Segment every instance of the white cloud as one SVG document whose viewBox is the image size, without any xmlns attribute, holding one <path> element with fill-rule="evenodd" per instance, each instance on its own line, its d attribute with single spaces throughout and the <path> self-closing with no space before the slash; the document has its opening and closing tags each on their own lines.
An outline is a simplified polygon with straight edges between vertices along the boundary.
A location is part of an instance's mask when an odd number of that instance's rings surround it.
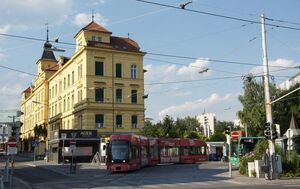
<svg viewBox="0 0 300 189">
<path fill-rule="evenodd" d="M 74 19 L 73 23 L 78 26 L 81 27 L 86 25 L 92 21 L 92 14 L 80 13 L 76 15 Z M 99 23 L 103 26 L 106 26 L 108 19 L 104 18 L 101 14 L 97 13 L 95 14 L 94 15 L 94 20 Z"/>
<path fill-rule="evenodd" d="M 20 96 L 23 91 L 30 85 L 27 84 L 29 84 L 33 77 L 26 74 L 13 72 L 7 72 L 6 74 L 2 75 L 0 83 L 0 102 L 1 100 L 0 109 L 2 109 L 19 108 L 20 106 L 21 96 Z"/>
<path fill-rule="evenodd" d="M 0 61 L 4 60 L 6 58 L 5 54 L 4 54 L 0 52 Z"/>
<path fill-rule="evenodd" d="M 208 76 L 209 76 L 211 72 L 206 72 L 201 74 L 197 73 L 202 70 L 208 65 L 210 64 L 210 60 L 204 60 L 203 58 L 199 58 L 194 62 L 191 63 L 186 66 L 183 65 L 181 66 L 173 64 L 158 64 L 160 65 L 152 64 L 146 64 L 144 68 L 148 71 L 145 74 L 145 78 L 146 90 L 153 92 L 160 91 L 165 86 L 161 85 L 146 85 L 148 84 L 169 82 L 173 82 L 187 80 L 199 79 L 199 77 Z M 171 85 L 173 89 L 179 86 L 182 88 L 183 83 L 178 83 L 177 85 L 176 83 Z M 190 95 L 186 93 L 182 95 Z"/>
<path fill-rule="evenodd" d="M 269 61 L 268 63 L 269 65 L 269 71 L 271 75 L 272 73 L 270 72 L 272 72 L 284 69 L 282 68 L 284 67 L 289 67 L 296 66 L 296 62 L 295 62 L 292 60 L 285 59 L 281 58 L 277 58 L 279 59 Z M 257 66 L 253 68 L 248 72 L 254 75 L 259 75 L 263 74 L 263 66 Z"/>
<path fill-rule="evenodd" d="M 209 60 L 207 59 L 200 58 L 195 61 L 196 62 L 191 63 L 187 66 L 182 67 L 178 69 L 177 74 L 179 75 L 183 75 L 196 74 L 200 71 L 206 68 L 206 66 L 210 64 Z"/>
<path fill-rule="evenodd" d="M 175 93 L 173 92 L 170 94 L 173 96 L 179 97 L 184 96 L 188 96 L 192 94 L 192 92 L 190 91 L 180 91 Z"/>
<path fill-rule="evenodd" d="M 166 81 L 175 81 L 179 79 L 188 79 L 186 78 L 193 79 L 197 78 L 201 75 L 207 76 L 208 73 L 200 74 L 197 73 L 207 67 L 210 63 L 210 61 L 208 60 L 203 60 L 203 58 L 199 58 L 194 62 L 191 63 L 186 66 L 180 66 L 173 64 L 167 64 L 153 65 L 155 64 L 146 65 L 145 68 L 148 71 L 145 75 L 147 81 L 161 81 L 159 82 Z"/>
<path fill-rule="evenodd" d="M 106 3 L 106 0 L 95 0 L 93 4 L 96 5 L 102 4 Z"/>
<path fill-rule="evenodd" d="M 217 105 L 219 109 L 214 111 L 220 111 L 221 106 L 226 106 L 222 109 L 221 107 L 221 110 L 224 110 L 228 104 L 226 104 L 232 101 L 232 100 L 236 100 L 239 94 L 237 93 L 235 94 L 229 93 L 222 96 L 220 94 L 214 93 L 209 96 L 209 97 L 202 99 L 203 98 L 193 101 L 186 102 L 178 105 L 173 105 L 166 108 L 160 111 L 159 114 L 160 119 L 162 119 L 165 115 L 169 115 L 173 117 L 182 117 L 188 115 L 196 115 L 204 109 L 214 109 Z M 218 112 L 213 112 L 216 113 Z"/>
<path fill-rule="evenodd" d="M 39 26 L 40 27 L 44 27 L 44 23 L 48 22 L 50 25 L 59 24 L 63 23 L 71 12 L 72 10 L 73 0 L 53 0 L 49 1 L 41 0 L 25 0 L 19 1 L 5 0 L 1 0 L 0 17 L 7 19 L 3 20 L 3 18 L 0 22 L 0 26 L 7 25 L 9 22 L 13 26 L 17 25 L 21 25 L 24 27 L 30 27 L 30 28 Z"/>
</svg>

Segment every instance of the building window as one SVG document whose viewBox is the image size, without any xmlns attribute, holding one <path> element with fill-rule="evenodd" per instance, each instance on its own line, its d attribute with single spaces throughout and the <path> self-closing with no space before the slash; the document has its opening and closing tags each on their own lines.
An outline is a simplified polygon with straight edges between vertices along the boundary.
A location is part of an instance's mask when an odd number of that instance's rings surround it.
<svg viewBox="0 0 300 189">
<path fill-rule="evenodd" d="M 64 91 L 66 88 L 66 78 L 64 76 Z"/>
<path fill-rule="evenodd" d="M 131 90 L 131 102 L 132 104 L 136 104 L 137 102 L 137 90 Z"/>
<path fill-rule="evenodd" d="M 78 67 L 78 79 L 82 78 L 82 66 L 81 63 Z"/>
<path fill-rule="evenodd" d="M 104 89 L 102 88 L 96 88 L 95 91 L 95 101 L 100 102 L 104 102 Z"/>
<path fill-rule="evenodd" d="M 95 63 L 95 75 L 102 76 L 103 76 L 103 62 L 97 61 Z"/>
<path fill-rule="evenodd" d="M 96 128 L 103 128 L 104 126 L 104 115 L 102 114 L 96 114 L 95 117 L 95 124 Z"/>
<path fill-rule="evenodd" d="M 62 104 L 60 100 L 59 105 L 59 113 L 63 112 L 62 111 Z"/>
<path fill-rule="evenodd" d="M 116 101 L 117 103 L 121 103 L 122 101 L 122 89 L 116 89 Z"/>
<path fill-rule="evenodd" d="M 54 95 L 54 85 L 52 88 L 52 97 L 56 97 Z"/>
<path fill-rule="evenodd" d="M 70 76 L 69 73 L 67 77 L 68 79 L 67 83 L 68 81 L 67 86 L 68 88 L 70 85 Z"/>
<path fill-rule="evenodd" d="M 71 106 L 73 109 L 74 103 L 74 94 L 72 94 L 71 101 Z"/>
<path fill-rule="evenodd" d="M 72 86 L 74 83 L 74 71 L 72 71 Z"/>
<path fill-rule="evenodd" d="M 59 81 L 59 94 L 62 90 L 62 81 Z"/>
<path fill-rule="evenodd" d="M 122 76 L 122 65 L 120 64 L 116 64 L 116 76 L 117 78 L 121 78 Z"/>
<path fill-rule="evenodd" d="M 78 118 L 79 129 L 82 129 L 82 124 L 83 116 L 81 115 L 79 115 Z"/>
<path fill-rule="evenodd" d="M 137 77 L 137 70 L 136 65 L 131 65 L 131 79 L 136 79 Z"/>
<path fill-rule="evenodd" d="M 137 120 L 138 122 L 137 117 L 136 115 L 132 115 L 131 118 L 131 122 L 132 128 L 137 128 Z"/>
<path fill-rule="evenodd" d="M 82 90 L 79 90 L 78 93 L 78 101 L 79 103 L 82 99 Z"/>
<path fill-rule="evenodd" d="M 98 42 L 102 42 L 102 38 L 98 36 Z"/>
<path fill-rule="evenodd" d="M 55 113 L 54 111 L 55 114 L 53 115 L 57 115 L 57 104 L 55 104 Z"/>
<path fill-rule="evenodd" d="M 122 128 L 122 115 L 116 115 L 116 128 Z"/>
<path fill-rule="evenodd" d="M 66 111 L 66 100 L 64 98 L 63 103 L 63 111 Z"/>
</svg>

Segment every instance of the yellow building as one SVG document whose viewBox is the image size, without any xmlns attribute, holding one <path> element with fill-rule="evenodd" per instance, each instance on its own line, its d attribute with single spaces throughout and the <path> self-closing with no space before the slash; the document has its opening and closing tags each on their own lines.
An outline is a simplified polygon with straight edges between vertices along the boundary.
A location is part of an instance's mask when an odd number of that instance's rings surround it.
<svg viewBox="0 0 300 189">
<path fill-rule="evenodd" d="M 57 61 L 51 49 L 51 44 L 47 41 L 44 46 L 44 50 L 42 58 L 37 62 L 38 74 L 34 84 L 22 93 L 22 105 L 21 109 L 23 113 L 22 120 L 24 124 L 21 130 L 23 140 L 34 136 L 33 128 L 37 125 L 43 125 L 47 126 L 49 140 L 55 137 L 56 130 L 97 130 L 99 137 L 104 136 L 108 136 L 113 133 L 139 133 L 144 124 L 144 80 L 143 59 L 144 53 L 140 51 L 139 45 L 133 39 L 112 36 L 110 31 L 93 21 L 75 34 L 76 46 L 75 52 L 70 58 L 60 57 Z"/>
</svg>

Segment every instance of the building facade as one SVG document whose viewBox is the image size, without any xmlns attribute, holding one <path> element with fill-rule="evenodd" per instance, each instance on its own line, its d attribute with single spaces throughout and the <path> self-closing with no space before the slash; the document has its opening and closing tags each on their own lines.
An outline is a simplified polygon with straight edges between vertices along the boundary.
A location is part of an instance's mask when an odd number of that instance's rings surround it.
<svg viewBox="0 0 300 189">
<path fill-rule="evenodd" d="M 300 73 L 297 74 L 293 76 L 287 80 L 280 84 L 279 84 L 278 88 L 282 90 L 288 90 L 292 87 L 298 83 L 300 83 Z"/>
<path fill-rule="evenodd" d="M 139 133 L 144 125 L 144 80 L 143 59 L 144 53 L 140 51 L 139 45 L 133 39 L 112 36 L 112 33 L 97 23 L 92 21 L 75 35 L 76 45 L 75 53 L 69 58 L 60 56 L 57 61 L 52 50 L 48 39 L 44 45 L 44 51 L 41 59 L 37 62 L 38 74 L 33 85 L 26 89 L 22 94 L 22 102 L 21 109 L 23 113 L 22 120 L 24 124 L 21 130 L 23 138 L 29 139 L 35 137 L 34 127 L 39 126 L 46 127 L 48 134 L 45 140 L 53 140 L 58 130 L 97 130 L 98 137 L 103 137 L 111 135 L 113 133 Z"/>
<path fill-rule="evenodd" d="M 201 128 L 205 136 L 209 138 L 214 134 L 215 128 L 215 114 L 213 113 L 202 113 L 202 114 L 197 116 L 197 119 L 200 124 L 200 128 Z"/>
</svg>

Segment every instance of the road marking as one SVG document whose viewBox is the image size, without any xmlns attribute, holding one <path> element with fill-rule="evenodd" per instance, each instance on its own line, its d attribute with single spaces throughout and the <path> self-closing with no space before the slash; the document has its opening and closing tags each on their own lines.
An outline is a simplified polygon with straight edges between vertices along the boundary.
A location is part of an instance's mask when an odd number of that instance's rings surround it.
<svg viewBox="0 0 300 189">
<path fill-rule="evenodd" d="M 241 185 L 245 185 L 245 183 L 240 182 L 232 180 L 222 180 L 222 182 L 233 184 Z"/>
</svg>

